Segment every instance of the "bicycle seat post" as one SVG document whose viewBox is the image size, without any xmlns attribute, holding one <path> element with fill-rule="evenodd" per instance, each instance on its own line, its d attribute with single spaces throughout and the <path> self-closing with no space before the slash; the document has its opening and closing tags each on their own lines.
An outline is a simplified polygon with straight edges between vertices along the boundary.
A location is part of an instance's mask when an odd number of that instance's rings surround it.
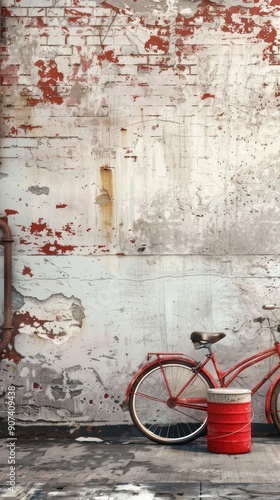
<svg viewBox="0 0 280 500">
<path fill-rule="evenodd" d="M 212 354 L 213 353 L 212 348 L 210 343 L 208 343 L 204 345 L 204 349 L 205 347 L 208 351 L 208 354 L 206 354 L 206 357 L 210 357 Z"/>
</svg>

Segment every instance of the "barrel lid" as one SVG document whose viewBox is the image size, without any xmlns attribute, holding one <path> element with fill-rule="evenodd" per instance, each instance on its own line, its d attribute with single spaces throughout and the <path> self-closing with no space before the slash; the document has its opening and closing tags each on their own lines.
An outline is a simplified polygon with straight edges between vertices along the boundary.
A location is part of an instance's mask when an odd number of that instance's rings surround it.
<svg viewBox="0 0 280 500">
<path fill-rule="evenodd" d="M 251 394 L 251 390 L 247 389 L 233 388 L 214 388 L 212 389 L 208 389 L 207 393 L 213 394 L 218 393 L 216 394 L 234 395 Z"/>
</svg>

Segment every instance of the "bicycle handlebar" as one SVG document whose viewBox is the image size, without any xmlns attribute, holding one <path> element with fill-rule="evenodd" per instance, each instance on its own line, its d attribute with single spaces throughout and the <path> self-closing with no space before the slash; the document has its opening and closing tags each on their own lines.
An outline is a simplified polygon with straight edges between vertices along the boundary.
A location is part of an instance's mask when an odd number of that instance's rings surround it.
<svg viewBox="0 0 280 500">
<path fill-rule="evenodd" d="M 272 305 L 264 305 L 263 304 L 262 309 L 267 310 L 271 310 L 271 311 L 276 309 L 280 309 L 280 306 Z M 253 322 L 259 322 L 261 324 L 269 318 L 263 317 L 253 318 Z M 279 325 L 279 332 L 280 330 L 280 323 Z"/>
</svg>

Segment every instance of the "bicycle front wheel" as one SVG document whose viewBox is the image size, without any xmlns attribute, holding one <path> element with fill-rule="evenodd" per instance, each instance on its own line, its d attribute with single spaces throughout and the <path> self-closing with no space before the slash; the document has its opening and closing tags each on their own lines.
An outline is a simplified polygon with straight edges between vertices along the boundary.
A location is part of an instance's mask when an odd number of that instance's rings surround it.
<svg viewBox="0 0 280 500">
<path fill-rule="evenodd" d="M 192 441 L 204 434 L 207 424 L 207 413 L 206 409 L 207 389 L 213 387 L 213 383 L 204 372 L 194 373 L 193 369 L 196 365 L 186 361 L 164 360 L 149 367 L 143 371 L 133 384 L 129 397 L 129 409 L 132 420 L 141 433 L 153 441 L 164 444 L 180 444 Z M 184 407 L 182 401 L 187 399 L 198 402 L 192 406 Z M 196 408 L 204 400 L 203 408 Z M 180 395 L 180 392 L 189 381 L 189 383 Z M 179 399 L 172 401 L 179 393 Z"/>
<path fill-rule="evenodd" d="M 280 380 L 279 380 L 273 390 L 272 397 L 271 395 L 270 411 L 271 417 L 275 426 L 279 433 L 280 431 Z"/>
</svg>

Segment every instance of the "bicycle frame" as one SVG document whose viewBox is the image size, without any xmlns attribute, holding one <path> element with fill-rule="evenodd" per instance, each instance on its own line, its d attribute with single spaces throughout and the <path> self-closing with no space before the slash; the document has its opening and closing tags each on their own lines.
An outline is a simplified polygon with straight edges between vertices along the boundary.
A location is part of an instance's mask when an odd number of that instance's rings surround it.
<svg viewBox="0 0 280 500">
<path fill-rule="evenodd" d="M 212 382 L 214 388 L 225 388 L 229 386 L 241 372 L 257 363 L 275 355 L 278 355 L 279 360 L 271 370 L 255 385 L 251 391 L 253 396 L 261 386 L 280 369 L 280 341 L 275 341 L 274 345 L 275 346 L 245 358 L 235 365 L 224 371 L 221 370 L 215 355 L 208 344 L 207 348 L 209 352 L 206 356 L 206 359 L 200 362 L 195 361 L 192 357 L 187 357 L 182 353 L 152 352 L 147 355 L 148 360 L 154 355 L 156 359 L 143 366 L 135 375 L 131 381 L 127 389 L 123 408 L 125 408 L 132 387 L 136 379 L 149 367 L 155 365 L 160 365 L 163 377 L 170 396 L 168 405 L 173 406 L 178 406 L 207 411 L 207 398 L 180 398 L 180 396 L 199 372 L 204 372 Z M 172 393 L 165 375 L 164 369 L 160 362 L 164 360 L 173 361 L 186 361 L 193 365 L 193 376 L 185 383 L 177 394 Z M 268 423 L 272 423 L 269 410 L 270 406 L 270 400 L 274 387 L 280 378 L 280 373 L 272 382 L 267 393 L 265 408 L 266 417 Z M 211 361 L 217 378 L 217 381 L 206 368 L 207 364 Z"/>
<path fill-rule="evenodd" d="M 208 355 L 204 363 L 202 363 L 202 367 L 206 365 L 211 359 L 221 387 L 228 387 L 232 382 L 241 372 L 259 362 L 273 356 L 277 354 L 279 358 L 279 362 L 266 374 L 264 378 L 260 381 L 252 388 L 251 393 L 252 395 L 272 376 L 279 370 L 280 366 L 280 342 L 276 342 L 273 348 L 268 349 L 257 353 L 241 361 L 226 371 L 221 371 L 217 362 L 215 354 L 212 352 Z M 231 373 L 232 375 L 227 381 L 225 380 Z"/>
</svg>

